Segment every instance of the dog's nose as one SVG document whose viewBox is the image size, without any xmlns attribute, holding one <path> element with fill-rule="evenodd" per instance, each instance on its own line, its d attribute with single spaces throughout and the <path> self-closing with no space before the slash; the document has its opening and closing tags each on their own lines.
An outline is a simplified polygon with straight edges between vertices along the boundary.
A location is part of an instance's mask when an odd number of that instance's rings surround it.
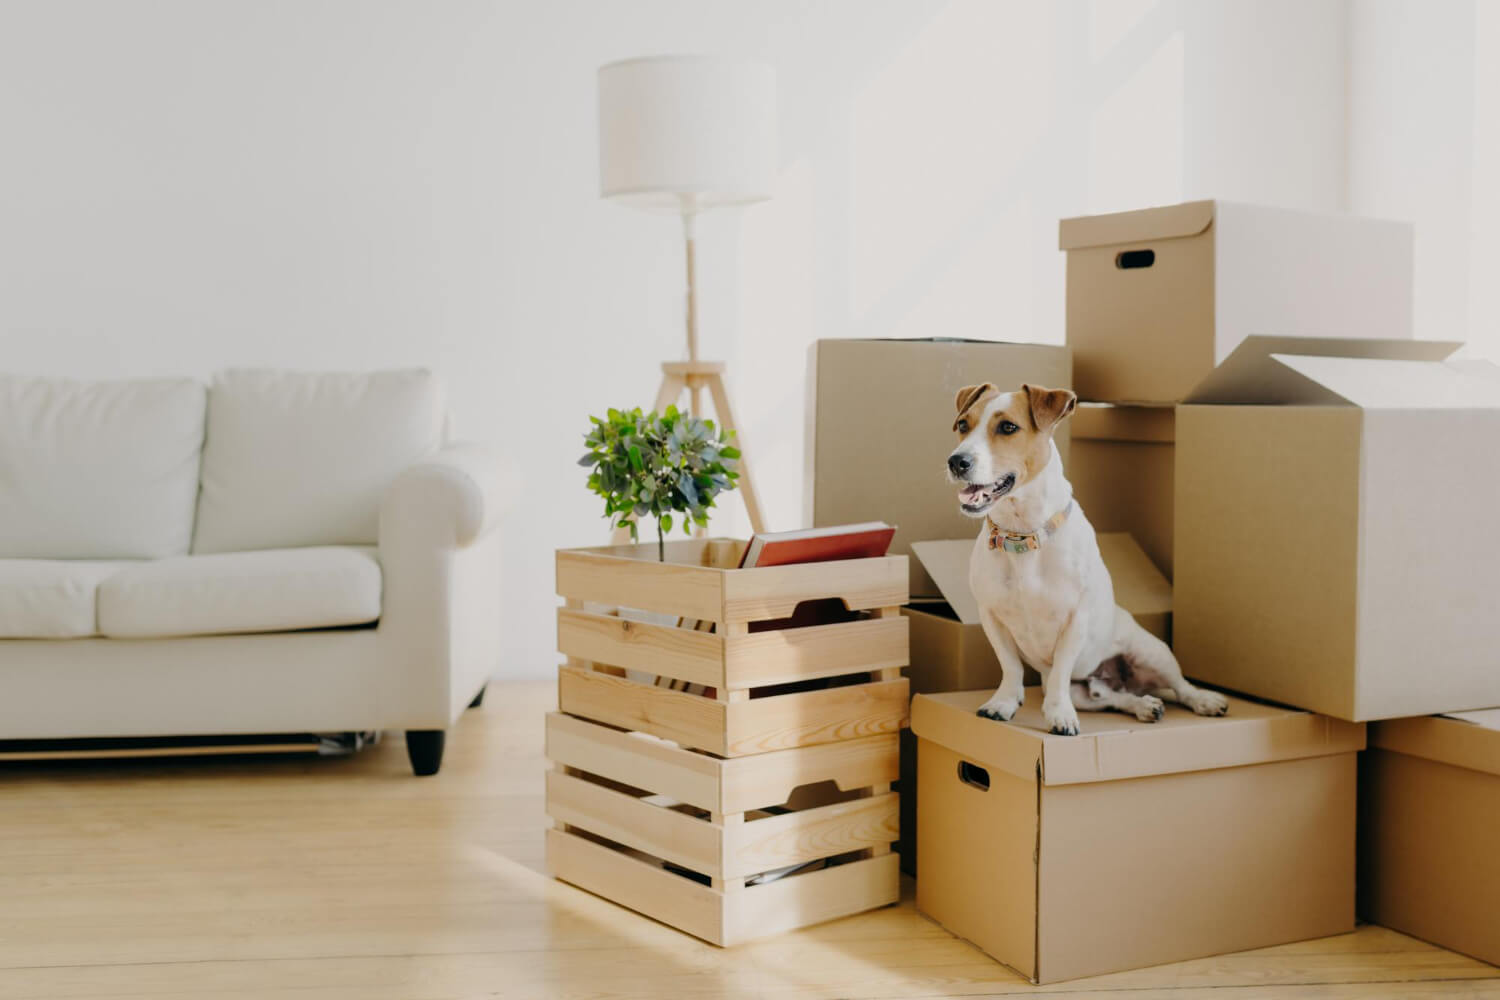
<svg viewBox="0 0 1500 1000">
<path fill-rule="evenodd" d="M 967 474 L 972 466 L 971 460 L 966 456 L 959 453 L 951 454 L 947 462 L 950 472 L 955 476 L 963 476 Z"/>
</svg>

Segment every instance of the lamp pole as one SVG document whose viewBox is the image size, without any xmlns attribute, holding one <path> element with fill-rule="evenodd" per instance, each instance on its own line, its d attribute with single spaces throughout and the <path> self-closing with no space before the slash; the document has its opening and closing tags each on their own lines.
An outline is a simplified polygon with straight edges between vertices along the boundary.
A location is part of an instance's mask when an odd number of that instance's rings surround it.
<svg viewBox="0 0 1500 1000">
<path fill-rule="evenodd" d="M 689 362 L 694 363 L 699 361 L 697 330 L 695 212 L 685 207 L 682 213 L 686 269 L 686 325 Z M 701 416 L 701 387 L 695 379 L 690 385 L 690 416 Z"/>
</svg>

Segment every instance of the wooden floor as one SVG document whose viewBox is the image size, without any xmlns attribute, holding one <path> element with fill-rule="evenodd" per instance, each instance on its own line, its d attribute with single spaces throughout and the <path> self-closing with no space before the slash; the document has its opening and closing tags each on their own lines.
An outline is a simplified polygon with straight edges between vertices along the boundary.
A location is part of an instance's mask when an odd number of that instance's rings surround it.
<svg viewBox="0 0 1500 1000">
<path fill-rule="evenodd" d="M 398 735 L 350 759 L 260 759 L 0 765 L 0 998 L 145 997 L 431 1000 L 477 997 L 558 998 L 984 997 L 1033 993 L 1126 1000 L 1500 997 L 1500 970 L 1383 929 L 1036 989 L 915 913 L 909 883 L 902 905 L 724 952 L 550 879 L 543 872 L 541 718 L 553 698 L 551 684 L 492 686 L 484 708 L 469 713 L 450 738 L 449 759 L 439 777 L 414 779 Z"/>
</svg>

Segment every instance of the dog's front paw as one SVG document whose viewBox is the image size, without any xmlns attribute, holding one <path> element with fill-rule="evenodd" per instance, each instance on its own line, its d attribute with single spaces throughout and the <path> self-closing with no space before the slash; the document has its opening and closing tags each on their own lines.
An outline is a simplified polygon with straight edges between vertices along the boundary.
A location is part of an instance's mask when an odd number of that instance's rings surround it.
<svg viewBox="0 0 1500 1000">
<path fill-rule="evenodd" d="M 1021 699 L 1003 697 L 996 695 L 980 706 L 976 714 L 982 717 L 1003 722 L 1009 722 L 1020 707 Z"/>
<path fill-rule="evenodd" d="M 1073 736 L 1079 733 L 1079 721 L 1075 710 L 1070 702 L 1057 705 L 1043 703 L 1043 715 L 1050 732 L 1057 735 Z"/>
<path fill-rule="evenodd" d="M 1134 714 L 1139 721 L 1148 722 L 1157 722 L 1164 716 L 1164 704 L 1161 699 L 1150 695 L 1143 695 L 1135 707 Z"/>
<path fill-rule="evenodd" d="M 1217 692 L 1205 689 L 1193 688 L 1181 699 L 1183 704 L 1196 714 L 1207 716 L 1221 716 L 1226 714 L 1229 706 L 1226 698 Z"/>
</svg>

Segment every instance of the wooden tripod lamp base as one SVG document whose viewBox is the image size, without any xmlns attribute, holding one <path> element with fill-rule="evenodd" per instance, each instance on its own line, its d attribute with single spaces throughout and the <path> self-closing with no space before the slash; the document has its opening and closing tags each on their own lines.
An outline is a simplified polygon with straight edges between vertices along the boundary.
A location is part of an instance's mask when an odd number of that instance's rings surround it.
<svg viewBox="0 0 1500 1000">
<path fill-rule="evenodd" d="M 744 501 L 752 530 L 762 534 L 766 529 L 763 511 L 751 474 L 748 458 L 749 451 L 736 423 L 723 375 L 726 366 L 723 362 L 691 361 L 662 363 L 663 378 L 652 409 L 659 413 L 678 401 L 686 389 L 690 399 L 690 413 L 700 418 L 703 414 L 701 403 L 703 390 L 707 389 L 720 425 L 724 430 L 735 432 L 735 445 L 741 453 L 737 491 Z M 628 530 L 616 529 L 614 540 L 617 545 L 629 540 Z"/>
</svg>

